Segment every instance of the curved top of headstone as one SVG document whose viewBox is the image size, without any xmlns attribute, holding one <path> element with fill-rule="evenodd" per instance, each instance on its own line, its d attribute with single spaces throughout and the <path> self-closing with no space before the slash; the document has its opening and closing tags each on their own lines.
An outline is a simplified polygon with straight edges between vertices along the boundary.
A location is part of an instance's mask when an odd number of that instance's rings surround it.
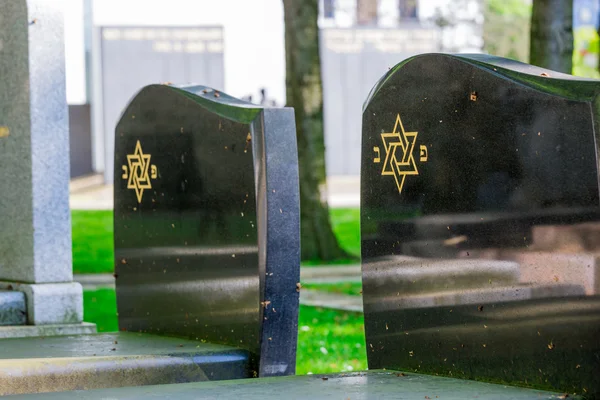
<svg viewBox="0 0 600 400">
<path fill-rule="evenodd" d="M 588 274 L 595 267 L 592 234 L 583 233 L 590 241 L 580 246 L 574 233 L 600 225 L 600 199 L 597 134 L 600 121 L 600 80 L 581 79 L 493 56 L 428 54 L 406 60 L 389 71 L 373 90 L 362 113 L 361 192 L 361 261 L 365 331 L 369 369 L 390 369 L 422 372 L 478 380 L 493 380 L 512 385 L 550 388 L 560 392 L 600 394 L 597 361 L 592 356 L 599 353 L 600 306 L 598 302 L 597 277 Z M 547 240 L 558 237 L 566 246 Z"/>
<path fill-rule="evenodd" d="M 116 266 L 116 287 L 120 329 L 181 337 L 233 346 L 250 351 L 251 365 L 243 377 L 294 374 L 296 349 L 300 242 L 298 167 L 293 109 L 260 107 L 204 86 L 175 86 L 164 84 L 144 87 L 128 104 L 116 128 L 115 142 L 114 199 L 114 231 Z"/>
<path fill-rule="evenodd" d="M 167 84 L 155 84 L 146 86 L 133 96 L 129 104 L 149 90 L 163 90 L 182 95 L 202 106 L 209 111 L 226 118 L 242 123 L 248 123 L 252 122 L 260 111 L 266 107 L 244 101 L 212 88 L 206 86 L 194 84 L 174 85 L 166 83 Z"/>
<path fill-rule="evenodd" d="M 390 69 L 375 85 L 368 95 L 363 107 L 363 112 L 385 83 L 392 77 L 406 66 L 410 64 L 417 64 L 426 66 L 437 65 L 441 63 L 460 63 L 469 64 L 482 70 L 490 72 L 502 78 L 511 80 L 537 90 L 562 97 L 569 98 L 592 100 L 600 91 L 600 86 L 597 80 L 578 77 L 538 67 L 510 59 L 484 54 L 455 54 L 429 53 L 415 56 L 402 61 Z M 447 80 L 451 81 L 455 77 L 449 76 Z"/>
</svg>

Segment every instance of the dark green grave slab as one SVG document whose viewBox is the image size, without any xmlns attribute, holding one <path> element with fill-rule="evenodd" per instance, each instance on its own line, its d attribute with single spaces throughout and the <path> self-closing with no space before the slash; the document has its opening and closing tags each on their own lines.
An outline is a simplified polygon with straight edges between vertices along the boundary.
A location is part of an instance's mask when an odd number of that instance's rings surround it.
<svg viewBox="0 0 600 400">
<path fill-rule="evenodd" d="M 233 379 L 246 375 L 251 371 L 250 356 L 248 351 L 229 346 L 205 343 L 189 340 L 145 334 L 120 332 L 116 333 L 34 338 L 2 339 L 0 349 L 0 395 L 30 393 L 60 392 L 69 390 L 203 381 L 215 379 Z"/>
<path fill-rule="evenodd" d="M 494 256 L 503 248 L 526 252 L 535 247 L 537 227 L 576 226 L 581 223 L 596 223 L 600 218 L 597 153 L 600 104 L 600 81 L 581 79 L 509 60 L 481 55 L 454 55 L 430 54 L 410 58 L 391 69 L 374 88 L 364 106 L 361 179 L 361 234 L 365 325 L 369 368 L 398 369 L 559 391 L 585 393 L 595 399 L 600 393 L 600 279 L 593 266 L 542 262 L 510 263 Z"/>
<path fill-rule="evenodd" d="M 462 381 L 454 379 L 388 371 L 371 371 L 362 373 L 284 377 L 255 380 L 241 380 L 141 387 L 45 394 L 45 399 L 118 399 L 122 400 L 149 399 L 155 398 L 184 400 L 189 399 L 223 399 L 256 400 L 285 398 L 290 400 L 297 399 L 310 399 L 415 400 L 431 399 L 450 400 L 483 399 L 508 400 L 544 400 L 559 399 L 561 395 L 541 391 L 476 382 Z M 15 396 L 14 399 L 34 399 L 40 396 Z"/>
</svg>

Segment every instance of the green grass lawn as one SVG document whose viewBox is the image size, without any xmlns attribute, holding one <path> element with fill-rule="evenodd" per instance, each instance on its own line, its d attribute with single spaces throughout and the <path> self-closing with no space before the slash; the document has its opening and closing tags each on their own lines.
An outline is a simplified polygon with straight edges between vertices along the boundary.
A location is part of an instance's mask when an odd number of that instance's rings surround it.
<svg viewBox="0 0 600 400">
<path fill-rule="evenodd" d="M 104 211 L 72 210 L 72 230 L 73 252 L 73 273 L 113 273 L 114 267 L 113 230 L 113 211 Z"/>
<path fill-rule="evenodd" d="M 102 211 L 72 210 L 73 263 L 73 271 L 78 274 L 85 273 L 113 273 L 114 268 L 113 229 L 113 211 Z M 332 261 L 327 264 L 341 264 L 356 263 L 360 254 L 359 215 L 359 209 L 331 209 L 330 212 L 333 229 L 342 247 L 352 256 L 356 259 L 345 259 Z M 324 264 L 321 262 L 305 262 L 303 266 L 318 265 Z"/>
<path fill-rule="evenodd" d="M 330 216 L 333 230 L 341 246 L 345 250 L 351 255 L 358 258 L 360 257 L 360 212 L 359 208 L 345 209 L 332 208 L 330 211 Z"/>
<path fill-rule="evenodd" d="M 363 314 L 302 306 L 300 307 L 297 361 L 297 374 L 316 373 L 325 373 L 358 370 L 363 370 L 367 368 L 366 358 Z M 114 289 L 101 289 L 84 292 L 84 321 L 96 323 L 99 332 L 116 331 L 118 328 L 116 312 L 116 299 Z"/>
<path fill-rule="evenodd" d="M 84 321 L 89 322 L 96 323 L 98 332 L 111 332 L 118 331 L 118 327 L 116 301 L 116 293 L 114 289 L 110 289 L 89 290 L 84 290 Z"/>
<path fill-rule="evenodd" d="M 326 373 L 367 369 L 365 342 L 363 313 L 358 313 L 304 306 L 300 306 L 297 360 L 297 374 L 316 373 Z"/>
</svg>

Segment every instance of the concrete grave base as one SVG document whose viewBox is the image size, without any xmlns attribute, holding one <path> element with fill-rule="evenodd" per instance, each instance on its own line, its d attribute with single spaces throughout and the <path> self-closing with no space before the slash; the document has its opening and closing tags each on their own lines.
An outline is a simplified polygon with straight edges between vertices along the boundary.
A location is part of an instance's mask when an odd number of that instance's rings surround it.
<svg viewBox="0 0 600 400">
<path fill-rule="evenodd" d="M 0 339 L 36 337 L 61 336 L 70 335 L 83 335 L 96 333 L 96 324 L 84 322 L 76 324 L 62 324 L 40 325 L 3 326 L 0 326 Z"/>
<path fill-rule="evenodd" d="M 26 322 L 26 302 L 24 293 L 12 291 L 0 291 L 0 326 L 13 325 L 24 325 Z"/>
<path fill-rule="evenodd" d="M 86 391 L 77 391 L 18 396 L 19 399 L 40 399 L 49 400 L 78 399 L 93 400 L 118 399 L 141 400 L 155 398 L 175 400 L 227 399 L 263 400 L 284 398 L 288 400 L 321 399 L 352 399 L 375 400 L 419 399 L 462 400 L 466 399 L 527 400 L 554 400 L 565 397 L 560 394 L 539 390 L 434 376 L 422 375 L 412 372 L 370 370 L 366 372 L 343 373 L 328 375 L 310 375 L 252 379 L 240 379 L 224 381 L 183 383 L 175 385 L 162 385 L 114 388 Z"/>
<path fill-rule="evenodd" d="M 251 356 L 248 351 L 233 347 L 177 338 L 126 332 L 56 337 L 7 339 L 0 342 L 0 395 L 57 392 L 71 390 L 84 390 L 133 386 L 166 384 L 253 377 L 250 368 Z"/>
<path fill-rule="evenodd" d="M 26 298 L 27 310 L 27 324 L 32 325 L 65 324 L 78 324 L 82 322 L 83 318 L 83 293 L 82 286 L 77 282 L 61 283 L 31 284 L 8 282 L 0 282 L 0 290 L 11 290 L 24 293 Z"/>
</svg>

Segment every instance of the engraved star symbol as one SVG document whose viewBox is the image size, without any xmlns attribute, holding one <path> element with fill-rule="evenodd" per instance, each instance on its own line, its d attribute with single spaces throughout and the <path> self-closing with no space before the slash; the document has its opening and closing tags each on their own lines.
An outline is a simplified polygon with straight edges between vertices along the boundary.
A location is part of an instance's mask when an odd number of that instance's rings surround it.
<svg viewBox="0 0 600 400">
<path fill-rule="evenodd" d="M 419 174 L 413 155 L 418 132 L 406 132 L 402 123 L 400 115 L 398 113 L 392 133 L 382 133 L 381 136 L 384 146 L 385 152 L 385 158 L 381 175 L 390 175 L 394 177 L 399 193 L 401 193 L 405 182 L 406 176 Z"/>
<path fill-rule="evenodd" d="M 137 197 L 138 203 L 141 203 L 144 191 L 144 190 L 152 188 L 149 172 L 151 155 L 149 154 L 144 154 L 139 139 L 136 144 L 136 145 L 134 154 L 127 155 L 127 159 L 128 167 L 123 166 L 124 174 L 122 179 L 128 179 L 127 186 L 128 189 L 134 189 Z"/>
</svg>

